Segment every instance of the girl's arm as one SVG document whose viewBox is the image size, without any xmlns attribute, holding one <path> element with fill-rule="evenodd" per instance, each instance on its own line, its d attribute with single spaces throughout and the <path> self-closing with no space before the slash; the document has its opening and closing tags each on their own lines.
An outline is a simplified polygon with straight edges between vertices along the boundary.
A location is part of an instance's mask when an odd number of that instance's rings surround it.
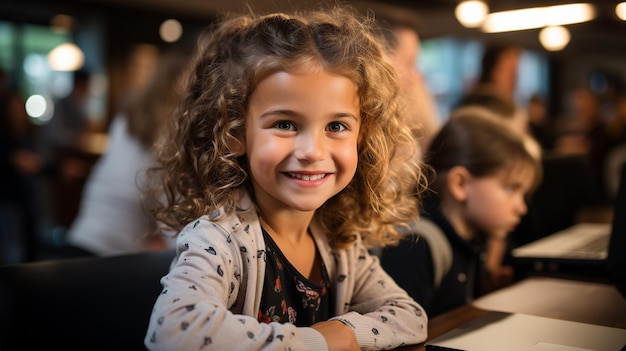
<svg viewBox="0 0 626 351">
<path fill-rule="evenodd" d="M 352 328 L 362 350 L 375 350 L 396 348 L 402 345 L 416 344 L 425 341 L 427 334 L 427 317 L 422 307 L 397 285 L 381 267 L 377 257 L 370 255 L 360 241 L 357 241 L 351 249 L 341 251 L 336 255 L 337 261 L 337 274 L 336 293 L 340 303 L 344 302 L 344 309 L 345 313 L 331 319 L 341 321 Z"/>
<path fill-rule="evenodd" d="M 250 234 L 243 232 L 241 225 L 228 232 L 218 225 L 205 219 L 201 219 L 185 227 L 177 239 L 177 258 L 170 272 L 161 281 L 164 289 L 157 299 L 150 320 L 148 331 L 144 343 L 149 350 L 226 350 L 234 349 L 251 350 L 284 350 L 288 348 L 302 350 L 327 350 L 323 335 L 311 328 L 297 328 L 292 324 L 259 323 L 253 313 L 259 309 L 251 307 L 255 301 L 257 274 L 264 274 L 257 260 L 264 260 L 263 255 L 259 255 Z M 226 224 L 223 228 L 232 228 Z"/>
</svg>

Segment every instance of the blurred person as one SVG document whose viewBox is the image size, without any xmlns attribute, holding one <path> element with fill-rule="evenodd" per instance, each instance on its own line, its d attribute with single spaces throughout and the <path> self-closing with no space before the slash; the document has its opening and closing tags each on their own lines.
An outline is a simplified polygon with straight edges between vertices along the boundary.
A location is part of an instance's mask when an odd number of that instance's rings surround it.
<svg viewBox="0 0 626 351">
<path fill-rule="evenodd" d="M 543 150 L 548 151 L 554 148 L 555 139 L 553 122 L 548 113 L 548 108 L 546 98 L 538 94 L 533 94 L 528 103 L 528 130 L 529 132 L 539 144 Z"/>
<path fill-rule="evenodd" d="M 482 256 L 492 241 L 505 241 L 508 233 L 513 230 L 527 210 L 525 198 L 537 185 L 541 176 L 541 165 L 527 148 L 521 135 L 510 128 L 500 119 L 469 111 L 457 118 L 448 119 L 434 139 L 427 151 L 425 161 L 432 168 L 431 192 L 426 196 L 420 218 L 412 223 L 412 228 L 398 246 L 390 246 L 384 249 L 381 258 L 381 264 L 397 283 L 425 308 L 430 318 L 470 302 L 475 297 L 494 288 L 494 284 L 504 285 L 513 281 L 513 271 L 509 266 L 494 273 L 488 256 Z"/>
<path fill-rule="evenodd" d="M 555 145 L 555 152 L 561 155 L 579 155 L 585 157 L 593 177 L 593 187 L 596 194 L 595 202 L 600 203 L 606 201 L 606 195 L 604 181 L 604 170 L 609 144 L 609 135 L 607 131 L 607 124 L 603 117 L 599 98 L 592 90 L 586 87 L 580 87 L 572 91 L 568 98 L 568 114 L 559 120 Z"/>
<path fill-rule="evenodd" d="M 38 229 L 39 217 L 37 205 L 36 177 L 44 171 L 44 161 L 36 149 L 36 132 L 35 127 L 29 120 L 25 108 L 25 102 L 17 88 L 11 84 L 10 74 L 0 69 L 0 239 L 0 263 L 8 264 L 34 260 L 38 247 Z"/>
<path fill-rule="evenodd" d="M 95 166 L 88 178 L 80 204 L 79 211 L 67 234 L 67 246 L 62 251 L 65 256 L 90 255 L 106 256 L 167 248 L 171 244 L 161 238 L 147 235 L 156 227 L 146 214 L 142 205 L 141 193 L 145 169 L 153 165 L 152 146 L 157 137 L 159 129 L 175 110 L 182 96 L 182 81 L 187 73 L 193 54 L 191 49 L 176 47 L 162 54 L 158 65 L 145 86 L 130 97 L 126 104 L 114 118 L 110 126 L 108 149 Z"/>
<path fill-rule="evenodd" d="M 430 142 L 441 126 L 441 119 L 434 98 L 429 90 L 424 77 L 417 66 L 420 53 L 419 21 L 417 15 L 409 10 L 378 4 L 365 3 L 364 8 L 373 11 L 373 17 L 380 31 L 380 36 L 392 64 L 398 73 L 402 98 L 405 105 L 407 122 L 414 128 L 414 134 L 420 145 L 421 149 L 425 150 Z"/>
<path fill-rule="evenodd" d="M 454 118 L 458 115 L 463 115 L 475 113 L 489 115 L 493 117 L 503 119 L 507 126 L 524 136 L 525 143 L 530 152 L 538 159 L 542 158 L 541 146 L 530 132 L 527 112 L 515 103 L 514 96 L 517 85 L 517 79 L 519 63 L 523 51 L 521 47 L 514 45 L 491 44 L 486 47 L 481 60 L 481 70 L 477 83 L 469 92 L 464 95 L 450 114 L 450 118 Z"/>
<path fill-rule="evenodd" d="M 619 185 L 621 168 L 626 162 L 626 93 L 622 92 L 615 97 L 615 106 L 613 115 L 607 124 L 607 134 L 609 139 L 608 144 L 604 167 L 604 178 L 605 188 L 610 201 L 614 201 L 617 195 Z"/>
<path fill-rule="evenodd" d="M 615 106 L 613 115 L 608 122 L 607 126 L 609 139 L 611 146 L 615 146 L 623 144 L 626 144 L 626 92 L 623 92 L 617 96 L 615 100 Z"/>
<path fill-rule="evenodd" d="M 505 44 L 491 44 L 486 46 L 481 59 L 481 71 L 476 85 L 466 94 L 462 98 L 459 103 L 450 114 L 450 118 L 472 114 L 486 115 L 504 121 L 506 126 L 521 136 L 527 149 L 536 160 L 540 161 L 543 155 L 542 147 L 530 132 L 528 116 L 525 110 L 516 104 L 514 96 L 517 85 L 517 79 L 519 63 L 523 50 L 520 46 Z M 485 261 L 489 266 L 489 270 L 493 272 L 503 271 L 503 277 L 508 275 L 509 268 L 503 263 L 507 254 L 509 237 L 505 240 L 490 240 L 486 254 L 487 259 Z M 495 283 L 496 286 L 501 284 Z"/>
<path fill-rule="evenodd" d="M 40 197 L 46 209 L 42 216 L 45 217 L 46 226 L 43 239 L 45 246 L 56 247 L 75 216 L 77 211 L 85 179 L 99 154 L 87 152 L 83 146 L 90 129 L 87 110 L 90 93 L 90 75 L 86 70 L 72 71 L 72 88 L 68 95 L 54 100 L 52 118 L 41 129 L 39 150 L 44 157 L 46 163 L 55 167 L 58 171 L 49 174 L 44 181 Z"/>
<path fill-rule="evenodd" d="M 478 81 L 472 89 L 462 97 L 458 105 L 460 106 L 481 105 L 485 101 L 497 100 L 502 101 L 502 108 L 506 110 L 498 112 L 510 116 L 510 122 L 514 128 L 522 132 L 528 132 L 528 118 L 526 112 L 515 103 L 514 96 L 517 86 L 517 78 L 520 58 L 523 52 L 522 48 L 516 45 L 502 44 L 488 44 L 485 49 L 482 56 L 480 73 Z"/>
<path fill-rule="evenodd" d="M 54 112 L 50 121 L 44 128 L 44 134 L 47 147 L 51 148 L 50 152 L 54 152 L 61 149 L 68 148 L 78 148 L 81 139 L 88 129 L 88 121 L 87 106 L 90 92 L 89 88 L 90 76 L 88 72 L 80 70 L 73 73 L 73 85 L 72 89 L 68 95 L 55 101 L 54 106 Z"/>
</svg>

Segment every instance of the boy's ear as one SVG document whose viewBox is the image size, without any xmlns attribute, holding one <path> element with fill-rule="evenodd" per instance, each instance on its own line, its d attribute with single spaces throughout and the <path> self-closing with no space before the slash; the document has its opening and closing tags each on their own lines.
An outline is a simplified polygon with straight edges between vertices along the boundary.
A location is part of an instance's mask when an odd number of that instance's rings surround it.
<svg viewBox="0 0 626 351">
<path fill-rule="evenodd" d="M 467 197 L 467 185 L 471 177 L 470 173 L 465 167 L 461 166 L 456 166 L 449 170 L 446 176 L 447 178 L 447 184 L 448 190 L 451 196 L 457 201 L 462 202 L 466 201 Z"/>
</svg>

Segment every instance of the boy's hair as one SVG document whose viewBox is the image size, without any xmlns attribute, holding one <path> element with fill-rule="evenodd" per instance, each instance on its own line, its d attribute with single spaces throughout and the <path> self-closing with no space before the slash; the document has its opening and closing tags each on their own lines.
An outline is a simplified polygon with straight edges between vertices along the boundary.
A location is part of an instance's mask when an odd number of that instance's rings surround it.
<svg viewBox="0 0 626 351">
<path fill-rule="evenodd" d="M 384 245 L 398 241 L 395 225 L 406 222 L 416 214 L 418 197 L 425 185 L 423 174 L 415 159 L 416 142 L 407 126 L 403 124 L 397 99 L 398 89 L 395 71 L 384 58 L 381 46 L 370 31 L 368 19 L 361 19 L 352 11 L 343 6 L 323 11 L 316 11 L 294 15 L 278 14 L 263 16 L 245 15 L 225 20 L 213 30 L 198 59 L 181 110 L 172 117 L 169 133 L 157 147 L 156 157 L 161 165 L 153 170 L 161 177 L 153 195 L 162 200 L 153 211 L 157 220 L 170 229 L 178 230 L 197 217 L 222 209 L 226 215 L 234 211 L 237 200 L 237 188 L 244 186 L 254 199 L 246 156 L 236 153 L 245 135 L 244 129 L 249 99 L 260 81 L 277 72 L 309 72 L 321 69 L 349 78 L 358 88 L 362 124 L 358 144 L 358 164 L 355 176 L 344 190 L 329 200 L 317 211 L 316 216 L 329 234 L 331 243 L 336 246 L 349 245 L 359 233 L 367 245 Z M 409 184 L 418 184 L 419 188 L 408 189 Z"/>
<path fill-rule="evenodd" d="M 435 137 L 428 150 L 426 163 L 430 166 L 436 175 L 435 179 L 430 185 L 437 193 L 442 194 L 445 190 L 445 176 L 450 169 L 457 166 L 461 166 L 467 169 L 472 176 L 479 177 L 490 176 L 502 171 L 514 172 L 519 170 L 519 166 L 529 166 L 534 169 L 533 190 L 538 185 L 542 177 L 542 169 L 540 160 L 532 155 L 525 143 L 524 137 L 512 129 L 506 122 L 490 115 L 485 115 L 467 110 L 464 114 L 450 118 Z"/>
</svg>

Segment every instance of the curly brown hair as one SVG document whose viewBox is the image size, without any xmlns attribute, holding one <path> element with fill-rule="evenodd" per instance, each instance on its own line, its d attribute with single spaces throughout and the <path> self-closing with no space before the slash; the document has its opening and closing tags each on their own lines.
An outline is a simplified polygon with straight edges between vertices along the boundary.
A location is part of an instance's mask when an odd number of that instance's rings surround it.
<svg viewBox="0 0 626 351">
<path fill-rule="evenodd" d="M 236 153 L 245 135 L 245 123 L 250 97 L 262 80 L 277 72 L 295 72 L 317 67 L 348 78 L 358 86 L 362 124 L 358 144 L 358 164 L 356 174 L 348 186 L 317 210 L 316 217 L 329 233 L 329 241 L 336 246 L 349 245 L 360 235 L 367 246 L 384 245 L 397 242 L 397 225 L 408 222 L 416 214 L 419 196 L 425 185 L 425 179 L 414 155 L 416 143 L 402 116 L 402 110 L 397 98 L 398 92 L 396 73 L 384 57 L 382 47 L 373 34 L 371 20 L 346 7 L 335 8 L 294 14 L 242 15 L 222 21 L 212 29 L 209 39 L 197 60 L 187 93 L 180 110 L 172 117 L 167 135 L 162 138 L 155 151 L 159 166 L 151 171 L 159 177 L 151 193 L 153 197 L 160 200 L 153 211 L 157 221 L 176 231 L 198 217 L 222 209 L 222 214 L 230 214 L 235 210 L 238 188 L 245 187 L 254 199 L 246 158 Z"/>
</svg>

